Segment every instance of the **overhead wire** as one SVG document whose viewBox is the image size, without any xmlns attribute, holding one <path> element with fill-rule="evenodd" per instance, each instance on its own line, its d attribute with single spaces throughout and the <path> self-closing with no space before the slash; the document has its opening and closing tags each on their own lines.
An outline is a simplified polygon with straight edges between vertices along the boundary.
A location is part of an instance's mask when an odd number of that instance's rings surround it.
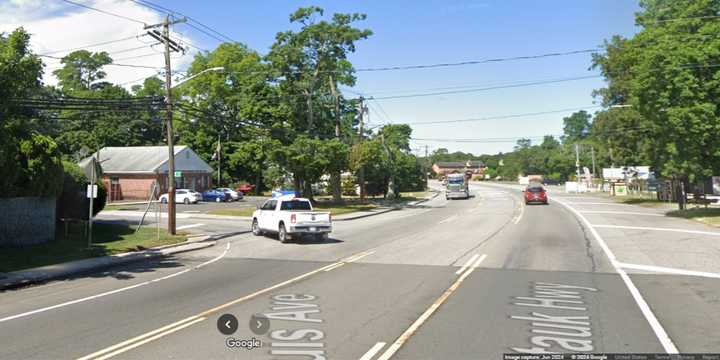
<svg viewBox="0 0 720 360">
<path fill-rule="evenodd" d="M 590 105 L 582 107 L 570 108 L 537 112 L 515 114 L 494 116 L 474 118 L 456 119 L 447 120 L 429 121 L 416 122 L 408 123 L 408 125 L 415 126 L 420 125 L 443 124 L 458 123 L 487 121 L 496 120 L 536 116 L 574 111 L 597 108 L 601 108 L 604 106 L 598 105 Z"/>
<path fill-rule="evenodd" d="M 146 22 L 136 19 L 114 13 L 104 10 L 93 7 L 87 5 L 72 1 L 68 0 L 60 0 L 67 3 L 77 6 L 92 10 L 111 16 L 134 22 L 139 23 L 146 26 Z"/>
</svg>

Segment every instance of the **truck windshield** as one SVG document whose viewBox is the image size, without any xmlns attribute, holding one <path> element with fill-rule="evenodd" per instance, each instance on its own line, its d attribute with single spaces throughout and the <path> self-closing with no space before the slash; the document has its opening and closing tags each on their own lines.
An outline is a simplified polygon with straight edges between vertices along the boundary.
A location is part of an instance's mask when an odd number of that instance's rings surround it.
<svg viewBox="0 0 720 360">
<path fill-rule="evenodd" d="M 451 184 L 462 184 L 464 182 L 462 178 L 450 178 L 452 179 L 448 179 L 448 183 Z"/>
<path fill-rule="evenodd" d="M 281 205 L 281 210 L 295 210 L 300 211 L 311 210 L 311 206 L 309 201 L 297 200 L 293 200 L 289 201 L 283 201 Z"/>
</svg>

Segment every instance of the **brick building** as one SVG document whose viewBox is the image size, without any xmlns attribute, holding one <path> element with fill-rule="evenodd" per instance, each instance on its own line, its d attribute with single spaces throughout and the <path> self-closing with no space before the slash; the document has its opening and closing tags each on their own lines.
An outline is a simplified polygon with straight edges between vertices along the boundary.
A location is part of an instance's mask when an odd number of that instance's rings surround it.
<svg viewBox="0 0 720 360">
<path fill-rule="evenodd" d="M 93 155 L 100 162 L 103 174 L 102 178 L 108 191 L 108 201 L 133 200 L 147 200 L 151 193 L 153 184 L 156 180 L 160 186 L 156 194 L 166 193 L 168 186 L 168 172 L 167 162 L 169 158 L 167 146 L 146 146 L 144 147 L 105 147 Z M 203 191 L 212 187 L 212 168 L 187 146 L 180 145 L 174 147 L 175 153 L 175 171 L 181 176 L 175 177 L 176 188 L 185 188 L 198 191 Z M 90 167 L 92 156 L 81 161 L 79 165 L 87 171 Z"/>
</svg>

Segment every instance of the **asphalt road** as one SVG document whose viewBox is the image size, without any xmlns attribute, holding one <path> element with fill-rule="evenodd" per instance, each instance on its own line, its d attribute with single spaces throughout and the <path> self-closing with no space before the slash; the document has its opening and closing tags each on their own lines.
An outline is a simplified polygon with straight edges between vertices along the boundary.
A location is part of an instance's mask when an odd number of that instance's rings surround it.
<svg viewBox="0 0 720 360">
<path fill-rule="evenodd" d="M 179 220 L 179 225 L 220 237 L 216 247 L 34 287 L 0 293 L 0 359 L 114 358 L 127 359 L 391 359 L 500 359 L 504 352 L 720 352 L 720 253 L 720 231 L 684 220 L 666 218 L 657 210 L 617 204 L 600 197 L 550 193 L 550 205 L 524 206 L 516 186 L 473 185 L 473 199 L 448 201 L 441 197 L 414 207 L 362 219 L 336 223 L 330 241 L 281 244 L 274 238 L 248 235 L 249 222 L 237 220 Z M 218 332 L 218 319 L 225 313 L 238 318 L 238 328 L 231 336 Z M 257 313 L 269 318 L 268 325 L 251 317 Z M 261 348 L 228 347 L 252 344 L 262 342 Z"/>
</svg>

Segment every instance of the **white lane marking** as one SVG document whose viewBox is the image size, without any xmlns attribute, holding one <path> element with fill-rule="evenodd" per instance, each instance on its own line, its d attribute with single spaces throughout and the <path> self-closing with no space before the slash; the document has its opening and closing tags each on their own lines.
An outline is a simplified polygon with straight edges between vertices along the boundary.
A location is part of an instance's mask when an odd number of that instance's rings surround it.
<svg viewBox="0 0 720 360">
<path fill-rule="evenodd" d="M 202 317 L 176 327 L 170 329 L 166 331 L 145 339 L 141 341 L 128 345 L 127 347 L 121 348 L 115 351 L 99 357 L 96 357 L 95 360 L 105 360 L 133 349 L 142 345 L 160 338 L 178 331 L 188 327 L 194 324 L 202 321 L 206 319 L 205 317 Z"/>
<path fill-rule="evenodd" d="M 720 236 L 720 232 L 713 232 L 693 230 L 670 228 L 643 227 L 635 226 L 608 225 L 607 225 L 591 225 L 592 227 L 599 228 L 613 228 L 622 229 L 639 230 L 656 231 L 675 232 L 686 233 L 707 235 L 716 236 Z"/>
<path fill-rule="evenodd" d="M 567 204 L 578 205 L 602 205 L 621 206 L 625 207 L 629 206 L 633 206 L 629 204 L 616 203 L 608 202 L 566 202 Z"/>
<path fill-rule="evenodd" d="M 459 275 L 461 273 L 465 271 L 479 256 L 479 254 L 474 254 L 461 268 L 457 270 L 455 274 Z"/>
<path fill-rule="evenodd" d="M 359 360 L 369 360 L 373 358 L 386 344 L 385 342 L 378 342 L 365 353 Z"/>
<path fill-rule="evenodd" d="M 589 213 L 592 214 L 613 214 L 624 215 L 628 215 L 649 216 L 662 217 L 666 216 L 664 214 L 648 213 L 636 212 L 614 211 L 610 211 L 590 210 L 584 210 L 579 212 L 587 214 Z"/>
<path fill-rule="evenodd" d="M 677 354 L 678 350 L 674 343 L 658 320 L 641 294 L 628 275 L 620 266 L 615 256 L 592 224 L 580 212 L 563 201 L 555 199 L 556 201 L 564 206 L 577 216 L 589 229 L 598 243 L 625 284 L 656 336 L 667 354 Z"/>
<path fill-rule="evenodd" d="M 473 268 L 477 268 L 484 260 L 487 256 L 487 254 L 483 254 L 473 265 Z"/>
<path fill-rule="evenodd" d="M 377 360 L 387 360 L 391 358 L 423 324 L 449 297 L 460 285 L 476 268 L 485 257 L 484 254 L 475 264 L 466 271 L 428 308 L 406 331 L 401 334 L 395 342 L 391 344 L 388 348 Z"/>
<path fill-rule="evenodd" d="M 456 215 L 452 215 L 454 216 L 450 216 L 450 217 L 443 220 L 437 223 L 440 224 L 445 223 L 457 219 L 458 216 Z"/>
<path fill-rule="evenodd" d="M 230 247 L 230 243 L 228 241 L 225 251 L 219 256 L 196 266 L 193 268 L 189 268 L 158 278 L 146 281 L 136 284 L 113 290 L 90 296 L 42 308 L 2 318 L 0 318 L 0 323 L 21 318 L 40 313 L 60 308 L 88 301 L 119 293 L 157 282 L 169 279 L 191 271 L 193 269 L 198 269 L 204 266 L 217 261 L 226 255 Z"/>
<path fill-rule="evenodd" d="M 206 224 L 198 223 L 197 224 L 193 224 L 181 226 L 177 227 L 176 230 L 180 230 L 192 228 L 203 226 Z"/>
<path fill-rule="evenodd" d="M 335 265 L 324 270 L 324 272 L 328 272 L 340 267 L 346 264 L 344 263 L 339 263 Z"/>
<path fill-rule="evenodd" d="M 201 319 L 196 316 L 191 316 L 155 330 L 141 335 L 127 340 L 117 344 L 80 358 L 77 360 L 85 360 L 100 356 L 107 353 L 123 347 L 128 345 L 134 342 L 139 341 L 157 334 L 182 325 L 191 321 L 195 321 Z"/>
<path fill-rule="evenodd" d="M 628 269 L 642 270 L 646 271 L 664 273 L 680 275 L 684 275 L 702 277 L 713 278 L 720 279 L 720 273 L 713 273 L 673 268 L 655 266 L 634 264 L 622 263 L 617 263 L 620 267 Z"/>
<path fill-rule="evenodd" d="M 226 255 L 230 248 L 230 244 L 229 241 L 226 245 L 226 249 L 218 256 L 217 257 L 203 263 L 196 266 L 195 265 L 195 269 L 199 269 L 205 266 L 215 262 L 221 259 Z"/>
<path fill-rule="evenodd" d="M 196 210 L 187 210 L 183 212 L 187 213 L 200 213 L 200 211 Z"/>
<path fill-rule="evenodd" d="M 520 212 L 518 216 L 513 220 L 514 224 L 518 224 L 522 217 L 524 213 L 525 206 L 524 201 L 521 200 L 520 203 Z"/>
</svg>

